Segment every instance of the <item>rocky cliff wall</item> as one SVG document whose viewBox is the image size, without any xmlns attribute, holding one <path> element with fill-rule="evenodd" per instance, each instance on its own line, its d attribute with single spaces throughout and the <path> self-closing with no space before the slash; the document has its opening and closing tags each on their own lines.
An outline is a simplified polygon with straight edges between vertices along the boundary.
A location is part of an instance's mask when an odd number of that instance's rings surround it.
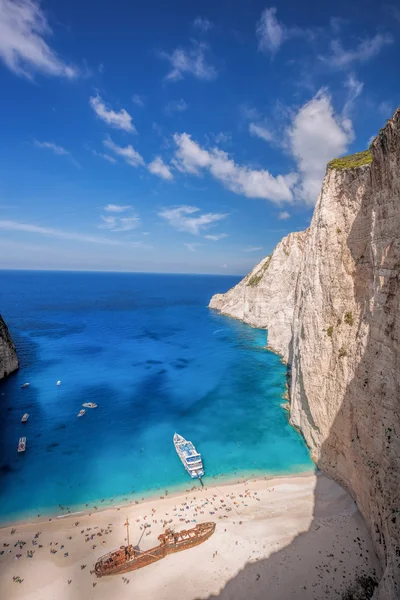
<svg viewBox="0 0 400 600">
<path fill-rule="evenodd" d="M 382 600 L 400 599 L 400 109 L 371 144 L 372 160 L 336 161 L 328 167 L 310 227 L 303 235 L 298 265 L 292 263 L 292 282 L 288 276 L 281 298 L 283 319 L 277 321 L 270 310 L 269 296 L 279 292 L 281 281 L 278 276 L 273 280 L 267 280 L 268 270 L 258 285 L 270 286 L 267 294 L 253 292 L 257 308 L 248 302 L 248 293 L 243 295 L 243 286 L 247 285 L 249 276 L 234 289 L 240 289 L 240 296 L 233 290 L 209 304 L 229 315 L 233 306 L 238 317 L 252 324 L 268 328 L 268 339 L 280 340 L 276 347 L 291 364 L 291 422 L 301 430 L 319 467 L 351 491 L 367 523 L 384 571 L 376 596 Z M 282 255 L 276 265 L 277 274 L 284 263 Z M 262 321 L 255 320 L 256 311 L 264 316 Z M 241 314 L 241 301 L 247 306 Z"/>
<path fill-rule="evenodd" d="M 0 380 L 14 371 L 18 368 L 18 361 L 14 344 L 13 343 L 7 327 L 0 314 Z"/>
</svg>

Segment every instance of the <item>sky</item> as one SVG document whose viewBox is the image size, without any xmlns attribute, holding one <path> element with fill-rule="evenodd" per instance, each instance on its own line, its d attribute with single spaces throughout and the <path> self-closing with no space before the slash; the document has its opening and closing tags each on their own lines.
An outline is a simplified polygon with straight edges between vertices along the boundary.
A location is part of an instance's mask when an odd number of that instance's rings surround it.
<svg viewBox="0 0 400 600">
<path fill-rule="evenodd" d="M 339 1 L 334 3 L 285 0 L 272 4 L 251 0 L 184 0 L 133 2 L 127 0 L 0 0 L 0 268 L 235 274 L 245 274 L 289 232 L 305 229 L 309 224 L 328 161 L 337 156 L 364 150 L 400 103 L 400 5 L 367 0 Z"/>
</svg>

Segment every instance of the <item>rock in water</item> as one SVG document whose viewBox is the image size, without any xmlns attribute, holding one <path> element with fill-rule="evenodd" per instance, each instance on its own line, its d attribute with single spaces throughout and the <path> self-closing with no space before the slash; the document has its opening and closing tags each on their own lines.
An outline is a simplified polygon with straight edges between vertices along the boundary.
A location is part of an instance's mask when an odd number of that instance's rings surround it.
<svg viewBox="0 0 400 600">
<path fill-rule="evenodd" d="M 321 469 L 341 483 L 352 493 L 367 524 L 383 569 L 383 576 L 375 597 L 381 600 L 400 599 L 400 108 L 372 143 L 369 151 L 329 162 L 310 228 L 304 232 L 291 234 L 280 242 L 271 256 L 264 260 L 232 290 L 213 297 L 209 306 L 254 326 L 268 328 L 268 343 L 288 361 L 291 368 L 290 396 L 291 402 L 291 423 L 301 430 L 311 450 L 312 457 Z"/>
<path fill-rule="evenodd" d="M 15 348 L 7 327 L 0 314 L 0 379 L 5 377 L 17 369 L 18 369 L 18 361 Z"/>
</svg>

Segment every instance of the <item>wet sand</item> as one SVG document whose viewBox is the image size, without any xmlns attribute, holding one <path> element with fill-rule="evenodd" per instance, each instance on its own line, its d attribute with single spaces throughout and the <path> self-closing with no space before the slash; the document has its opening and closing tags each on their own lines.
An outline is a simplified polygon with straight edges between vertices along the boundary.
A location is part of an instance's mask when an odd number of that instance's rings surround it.
<svg viewBox="0 0 400 600">
<path fill-rule="evenodd" d="M 134 597 L 142 600 L 188 600 L 218 596 L 227 600 L 260 599 L 280 599 L 338 598 L 360 574 L 380 573 L 365 525 L 351 497 L 338 485 L 321 474 L 270 479 L 263 478 L 232 484 L 200 488 L 188 493 L 171 494 L 136 504 L 93 511 L 84 515 L 71 515 L 40 522 L 23 523 L 0 529 L 0 583 L 3 597 L 8 600 L 41 600 L 82 599 L 117 600 Z M 97 579 L 93 572 L 95 562 L 101 555 L 126 543 L 125 517 L 129 517 L 131 543 L 145 550 L 158 544 L 157 537 L 167 526 L 177 530 L 189 528 L 200 522 L 215 521 L 217 525 L 214 535 L 202 545 L 171 556 L 138 571 Z"/>
</svg>

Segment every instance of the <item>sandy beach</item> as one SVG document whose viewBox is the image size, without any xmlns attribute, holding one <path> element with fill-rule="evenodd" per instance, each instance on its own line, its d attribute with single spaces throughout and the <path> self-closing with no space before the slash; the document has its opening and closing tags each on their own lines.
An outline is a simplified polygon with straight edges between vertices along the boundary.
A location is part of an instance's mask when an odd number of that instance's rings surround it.
<svg viewBox="0 0 400 600">
<path fill-rule="evenodd" d="M 240 483 L 197 489 L 193 492 L 167 496 L 154 500 L 77 516 L 72 515 L 47 521 L 26 523 L 0 529 L 0 574 L 2 597 L 8 600 L 123 599 L 132 597 L 149 600 L 189 600 L 216 597 L 229 599 L 260 598 L 283 599 L 338 598 L 360 576 L 380 572 L 365 525 L 351 497 L 338 485 L 324 476 L 315 474 L 271 479 L 252 479 Z M 131 541 L 143 550 L 156 545 L 158 536 L 164 528 L 187 529 L 199 522 L 216 521 L 216 533 L 202 545 L 166 558 L 143 569 L 119 576 L 97 579 L 93 572 L 94 563 L 101 555 L 126 543 L 125 517 L 129 517 Z"/>
</svg>

